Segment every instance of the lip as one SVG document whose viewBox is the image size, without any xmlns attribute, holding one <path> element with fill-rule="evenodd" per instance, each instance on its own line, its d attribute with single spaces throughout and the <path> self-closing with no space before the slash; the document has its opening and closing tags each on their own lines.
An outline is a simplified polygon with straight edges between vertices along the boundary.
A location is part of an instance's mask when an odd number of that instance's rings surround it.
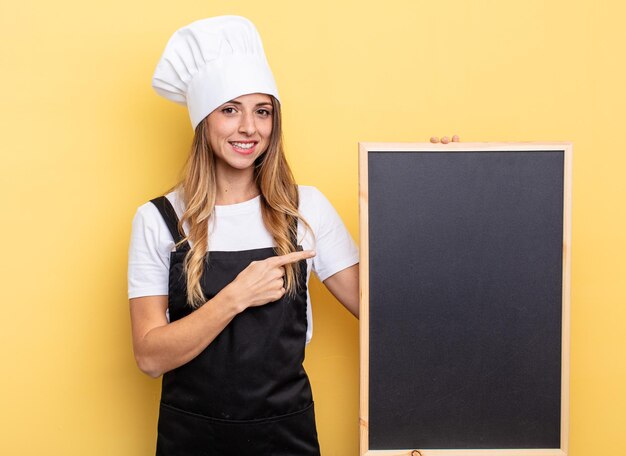
<svg viewBox="0 0 626 456">
<path fill-rule="evenodd" d="M 259 142 L 255 141 L 229 141 L 229 143 L 232 149 L 237 153 L 243 155 L 249 155 L 253 154 Z M 250 144 L 254 145 L 248 149 L 242 149 L 237 147 L 234 143 Z"/>
</svg>

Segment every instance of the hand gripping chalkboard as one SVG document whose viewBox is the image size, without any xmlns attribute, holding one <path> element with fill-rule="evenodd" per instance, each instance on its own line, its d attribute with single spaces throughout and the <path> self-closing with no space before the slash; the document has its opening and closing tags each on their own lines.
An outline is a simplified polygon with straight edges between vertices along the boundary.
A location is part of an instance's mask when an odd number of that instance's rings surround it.
<svg viewBox="0 0 626 456">
<path fill-rule="evenodd" d="M 361 455 L 478 456 L 546 456 L 567 455 L 569 399 L 569 311 L 571 172 L 572 148 L 570 144 L 505 144 L 483 143 L 425 144 L 385 144 L 361 143 L 360 148 L 361 332 Z"/>
</svg>

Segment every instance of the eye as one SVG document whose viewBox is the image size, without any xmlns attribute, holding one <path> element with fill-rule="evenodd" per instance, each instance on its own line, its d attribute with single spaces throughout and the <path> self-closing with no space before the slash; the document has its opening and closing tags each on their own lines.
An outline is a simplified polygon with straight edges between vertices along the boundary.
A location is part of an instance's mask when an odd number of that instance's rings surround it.
<svg viewBox="0 0 626 456">
<path fill-rule="evenodd" d="M 257 114 L 258 113 L 263 117 L 268 117 L 272 114 L 270 110 L 264 108 L 260 108 L 262 109 L 257 110 Z"/>
<path fill-rule="evenodd" d="M 233 114 L 237 111 L 236 110 L 235 108 L 231 106 L 227 106 L 227 107 L 222 108 L 221 112 L 225 114 Z"/>
</svg>

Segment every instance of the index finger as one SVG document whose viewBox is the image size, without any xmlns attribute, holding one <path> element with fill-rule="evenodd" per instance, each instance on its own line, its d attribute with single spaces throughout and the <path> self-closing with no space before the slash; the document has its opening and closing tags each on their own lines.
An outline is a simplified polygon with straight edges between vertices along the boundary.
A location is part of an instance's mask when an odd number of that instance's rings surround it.
<svg viewBox="0 0 626 456">
<path fill-rule="evenodd" d="M 304 259 L 308 259 L 313 257 L 317 254 L 312 250 L 302 251 L 292 252 L 287 254 L 274 257 L 274 263 L 279 266 L 282 266 L 287 264 L 296 262 Z"/>
</svg>

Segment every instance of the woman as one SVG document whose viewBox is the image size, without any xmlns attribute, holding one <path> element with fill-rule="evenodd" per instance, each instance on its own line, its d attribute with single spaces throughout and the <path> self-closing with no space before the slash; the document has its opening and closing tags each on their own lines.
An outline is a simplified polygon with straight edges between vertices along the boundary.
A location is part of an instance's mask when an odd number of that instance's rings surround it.
<svg viewBox="0 0 626 456">
<path fill-rule="evenodd" d="M 311 336 L 311 316 L 307 283 L 311 268 L 348 310 L 358 317 L 358 251 L 336 212 L 319 191 L 312 187 L 296 186 L 282 148 L 280 102 L 258 33 L 248 20 L 233 15 L 197 21 L 177 31 L 168 43 L 153 77 L 153 87 L 164 97 L 187 106 L 195 133 L 183 179 L 171 192 L 139 207 L 134 219 L 129 256 L 129 292 L 134 350 L 139 369 L 154 377 L 164 375 L 158 428 L 157 455 L 319 455 L 310 383 L 302 366 L 305 346 Z"/>
</svg>

